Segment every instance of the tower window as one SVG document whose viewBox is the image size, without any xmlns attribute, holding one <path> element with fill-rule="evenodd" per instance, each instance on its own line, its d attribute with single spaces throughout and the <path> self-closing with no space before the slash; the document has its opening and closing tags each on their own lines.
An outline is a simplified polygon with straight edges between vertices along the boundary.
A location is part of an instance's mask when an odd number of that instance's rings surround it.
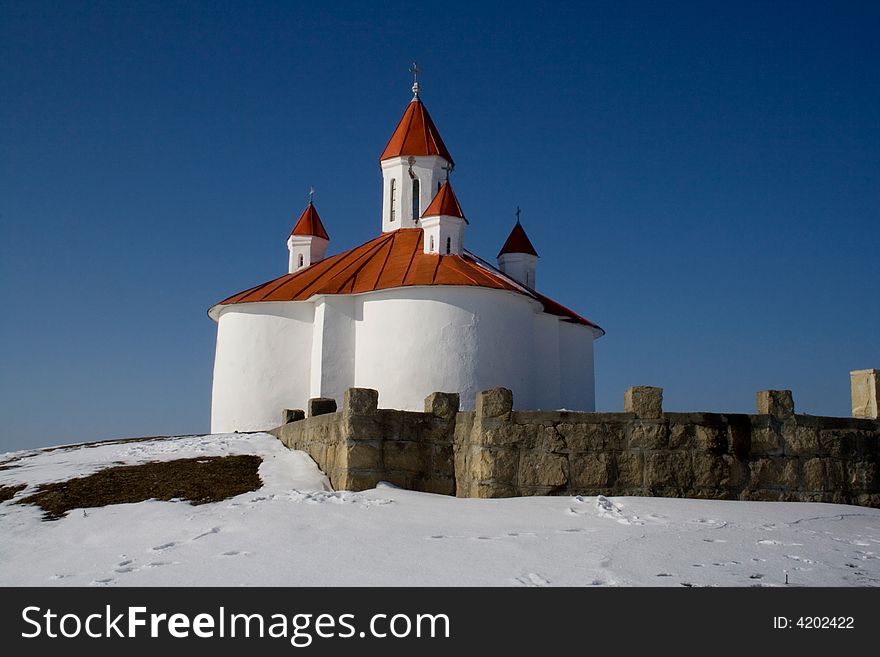
<svg viewBox="0 0 880 657">
<path fill-rule="evenodd" d="M 446 244 L 446 253 L 447 255 L 451 253 L 451 237 L 447 237 Z"/>
<path fill-rule="evenodd" d="M 435 246 L 435 242 L 434 237 L 432 234 L 430 237 L 430 252 L 434 252 Z"/>
<path fill-rule="evenodd" d="M 298 257 L 298 266 L 299 268 L 303 267 L 304 263 L 304 258 L 303 254 L 299 254 Z"/>
<path fill-rule="evenodd" d="M 420 184 L 418 178 L 413 178 L 412 183 L 412 219 L 414 223 L 417 223 L 419 218 L 419 204 Z"/>
<path fill-rule="evenodd" d="M 396 179 L 392 178 L 390 186 L 390 221 L 394 222 L 396 218 Z"/>
</svg>

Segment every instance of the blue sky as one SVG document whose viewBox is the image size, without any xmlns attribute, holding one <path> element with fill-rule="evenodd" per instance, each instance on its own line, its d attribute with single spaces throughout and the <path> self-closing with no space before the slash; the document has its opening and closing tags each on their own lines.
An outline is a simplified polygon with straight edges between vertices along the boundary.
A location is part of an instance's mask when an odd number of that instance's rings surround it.
<svg viewBox="0 0 880 657">
<path fill-rule="evenodd" d="M 381 180 L 377 159 L 411 96 L 408 66 L 414 58 L 422 68 L 422 96 L 456 162 L 455 189 L 470 222 L 465 243 L 480 256 L 494 258 L 521 206 L 523 223 L 539 253 L 538 288 L 606 328 L 596 347 L 597 407 L 619 411 L 628 385 L 662 385 L 667 409 L 752 412 L 757 389 L 791 388 L 799 412 L 849 415 L 849 370 L 880 366 L 880 227 L 880 40 L 880 7 L 875 3 L 693 3 L 609 2 L 519 6 L 515 3 L 312 2 L 54 3 L 2 1 L 0 5 L 0 279 L 5 298 L 0 334 L 0 450 L 112 437 L 208 431 L 215 326 L 205 312 L 215 301 L 286 272 L 286 236 L 315 186 L 317 207 L 332 238 L 331 253 L 358 245 L 380 232 Z"/>
</svg>

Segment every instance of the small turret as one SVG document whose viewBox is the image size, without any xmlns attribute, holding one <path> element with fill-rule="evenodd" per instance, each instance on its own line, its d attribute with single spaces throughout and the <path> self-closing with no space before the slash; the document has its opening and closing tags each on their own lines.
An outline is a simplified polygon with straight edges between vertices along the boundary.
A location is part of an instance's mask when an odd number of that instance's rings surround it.
<svg viewBox="0 0 880 657">
<path fill-rule="evenodd" d="M 464 225 L 468 223 L 462 212 L 461 208 L 450 183 L 445 181 L 420 219 L 424 234 L 424 253 L 428 254 L 449 255 L 461 255 L 463 248 Z"/>
<path fill-rule="evenodd" d="M 497 259 L 499 269 L 504 273 L 526 287 L 534 289 L 537 261 L 539 257 L 520 222 L 520 208 L 516 210 L 517 220 L 515 225 L 501 249 Z"/>
<path fill-rule="evenodd" d="M 287 241 L 289 253 L 289 273 L 293 273 L 318 262 L 323 259 L 330 240 L 329 236 L 320 219 L 311 199 L 312 191 L 308 205 L 293 228 Z"/>
</svg>

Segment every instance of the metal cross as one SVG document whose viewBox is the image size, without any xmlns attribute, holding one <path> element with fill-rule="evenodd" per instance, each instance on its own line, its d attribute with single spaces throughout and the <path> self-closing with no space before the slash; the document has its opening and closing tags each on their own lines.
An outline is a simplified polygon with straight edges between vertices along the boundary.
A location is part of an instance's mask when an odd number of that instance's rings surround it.
<svg viewBox="0 0 880 657">
<path fill-rule="evenodd" d="M 520 218 L 521 210 L 519 206 L 517 206 L 515 211 L 517 223 L 518 225 L 520 222 Z"/>
<path fill-rule="evenodd" d="M 309 195 L 309 202 L 310 206 L 313 202 L 313 199 L 315 195 L 315 188 L 310 186 Z"/>
<path fill-rule="evenodd" d="M 418 79 L 419 72 L 419 68 L 416 62 L 413 62 L 410 67 L 409 71 L 413 74 L 414 81 L 412 88 L 413 93 L 415 98 L 418 98 L 419 94 L 420 87 Z"/>
<path fill-rule="evenodd" d="M 445 178 L 446 182 L 448 182 L 450 173 L 454 170 L 454 166 L 450 165 L 446 166 L 441 167 L 441 169 L 445 171 Z"/>
</svg>

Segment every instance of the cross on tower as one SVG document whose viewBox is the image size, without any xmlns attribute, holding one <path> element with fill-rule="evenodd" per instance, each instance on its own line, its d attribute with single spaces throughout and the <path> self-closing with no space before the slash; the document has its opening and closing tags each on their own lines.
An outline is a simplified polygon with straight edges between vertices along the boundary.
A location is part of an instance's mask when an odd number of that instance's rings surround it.
<svg viewBox="0 0 880 657">
<path fill-rule="evenodd" d="M 315 188 L 310 186 L 309 195 L 309 205 L 313 204 L 313 199 L 315 195 Z"/>
<path fill-rule="evenodd" d="M 454 170 L 454 166 L 450 164 L 442 167 L 440 168 L 445 171 L 445 181 L 448 182 L 449 180 L 449 176 L 452 172 Z"/>
<path fill-rule="evenodd" d="M 520 218 L 521 210 L 519 206 L 517 206 L 515 212 L 517 224 L 521 223 L 520 222 Z"/>
<path fill-rule="evenodd" d="M 418 98 L 419 94 L 420 86 L 418 80 L 418 76 L 420 71 L 418 66 L 416 62 L 413 62 L 409 70 L 413 74 L 414 82 L 412 88 L 414 94 L 414 98 Z"/>
</svg>

